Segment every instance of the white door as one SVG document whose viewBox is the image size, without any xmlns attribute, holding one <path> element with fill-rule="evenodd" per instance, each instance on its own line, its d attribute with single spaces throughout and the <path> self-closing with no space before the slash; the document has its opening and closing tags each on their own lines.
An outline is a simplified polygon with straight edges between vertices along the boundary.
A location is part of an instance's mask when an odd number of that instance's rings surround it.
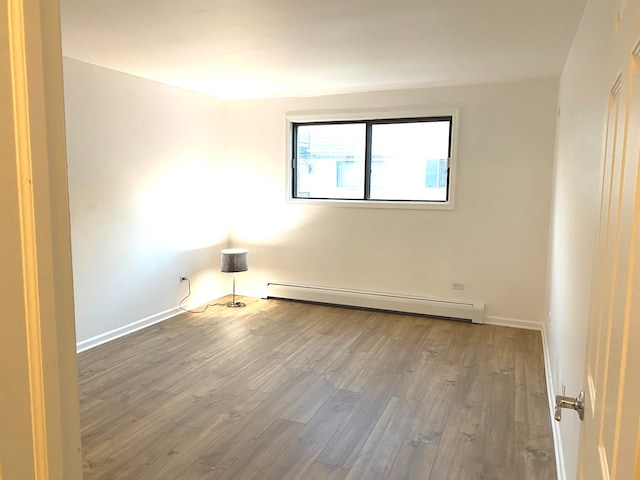
<svg viewBox="0 0 640 480">
<path fill-rule="evenodd" d="M 640 156 L 640 0 L 620 0 L 612 17 L 612 33 L 610 51 L 611 64 L 605 67 L 612 79 L 608 108 L 599 233 L 591 298 L 585 379 L 586 408 L 580 443 L 578 478 L 585 480 L 603 479 L 640 480 L 640 188 L 638 163 Z"/>
</svg>

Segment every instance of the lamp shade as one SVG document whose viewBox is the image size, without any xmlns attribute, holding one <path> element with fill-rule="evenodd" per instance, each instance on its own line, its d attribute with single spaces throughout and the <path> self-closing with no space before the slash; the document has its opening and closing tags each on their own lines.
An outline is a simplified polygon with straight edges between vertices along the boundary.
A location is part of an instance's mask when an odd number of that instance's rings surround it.
<svg viewBox="0 0 640 480">
<path fill-rule="evenodd" d="M 248 265 L 247 261 L 248 253 L 248 249 L 238 248 L 233 248 L 229 249 L 223 249 L 221 252 L 221 271 L 227 273 L 243 272 L 248 270 Z"/>
</svg>

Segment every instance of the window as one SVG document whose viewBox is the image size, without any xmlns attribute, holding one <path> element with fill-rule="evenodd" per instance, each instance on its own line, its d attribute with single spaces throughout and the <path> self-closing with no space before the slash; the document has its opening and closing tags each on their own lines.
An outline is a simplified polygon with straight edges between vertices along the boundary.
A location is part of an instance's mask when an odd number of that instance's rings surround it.
<svg viewBox="0 0 640 480">
<path fill-rule="evenodd" d="M 450 164 L 453 116 L 392 119 L 292 123 L 293 142 L 292 198 L 389 202 L 414 202 L 445 203 L 449 201 L 451 171 Z"/>
</svg>

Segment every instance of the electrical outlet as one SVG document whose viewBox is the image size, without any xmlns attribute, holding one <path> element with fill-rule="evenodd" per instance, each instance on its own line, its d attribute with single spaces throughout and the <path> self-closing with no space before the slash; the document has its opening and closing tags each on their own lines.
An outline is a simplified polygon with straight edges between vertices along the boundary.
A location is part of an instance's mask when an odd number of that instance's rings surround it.
<svg viewBox="0 0 640 480">
<path fill-rule="evenodd" d="M 452 285 L 452 289 L 457 290 L 464 290 L 465 288 L 465 284 L 460 282 L 453 282 Z"/>
<path fill-rule="evenodd" d="M 181 275 L 179 278 L 180 283 L 184 282 L 185 281 L 189 280 L 189 277 L 185 275 Z"/>
</svg>

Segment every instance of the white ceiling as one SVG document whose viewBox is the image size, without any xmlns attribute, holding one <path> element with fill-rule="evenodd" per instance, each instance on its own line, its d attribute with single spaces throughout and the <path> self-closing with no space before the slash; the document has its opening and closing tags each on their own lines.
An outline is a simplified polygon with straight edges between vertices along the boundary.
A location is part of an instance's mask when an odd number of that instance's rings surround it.
<svg viewBox="0 0 640 480">
<path fill-rule="evenodd" d="M 470 84 L 560 75 L 586 0 L 123 0 L 61 0 L 63 52 L 68 57 L 226 99 L 293 96 L 439 85 Z"/>
</svg>

